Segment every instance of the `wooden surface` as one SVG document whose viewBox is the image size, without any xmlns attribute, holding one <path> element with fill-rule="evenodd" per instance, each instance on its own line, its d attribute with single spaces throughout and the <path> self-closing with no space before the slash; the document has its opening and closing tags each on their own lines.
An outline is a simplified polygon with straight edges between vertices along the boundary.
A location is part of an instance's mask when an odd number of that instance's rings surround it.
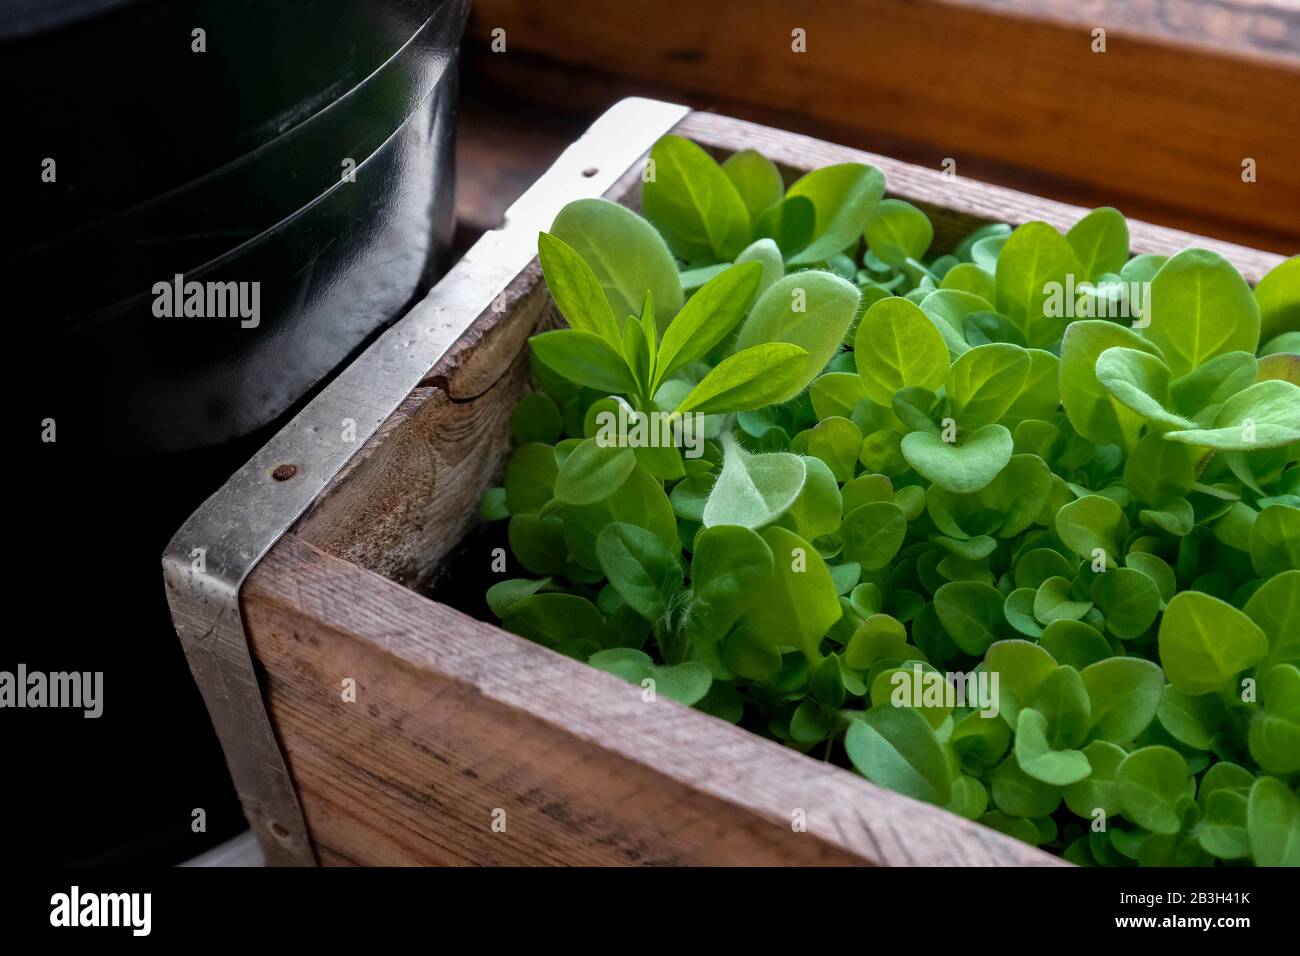
<svg viewBox="0 0 1300 956">
<path fill-rule="evenodd" d="M 513 281 L 501 300 L 502 314 L 490 310 L 479 317 L 448 355 L 354 458 L 295 526 L 295 531 L 317 547 L 413 588 L 425 584 L 478 518 L 478 503 L 485 488 L 498 480 L 510 447 L 510 415 L 529 375 L 525 342 L 555 312 L 539 280 L 540 270 L 535 263 Z"/>
<path fill-rule="evenodd" d="M 666 699 L 644 702 L 640 688 L 436 604 L 386 579 L 330 556 L 290 534 L 255 569 L 243 591 L 243 610 L 256 656 L 264 668 L 270 708 L 321 862 L 371 864 L 763 865 L 768 864 L 984 865 L 1055 865 L 1055 858 L 992 830 L 876 787 L 857 776 Z M 339 687 L 346 676 L 357 681 L 357 701 L 343 702 Z M 505 811 L 506 832 L 493 832 L 494 810 Z M 808 824 L 803 833 L 791 826 L 800 811 Z"/>
<path fill-rule="evenodd" d="M 1300 192 L 1294 168 L 1300 153 L 1300 5 L 1282 0 L 820 0 L 793 5 L 781 0 L 711 0 L 705 16 L 696 0 L 568 0 L 563 11 L 527 0 L 478 0 L 466 42 L 466 92 L 474 99 L 510 106 L 515 130 L 544 128 L 593 117 L 622 95 L 658 96 L 883 153 L 934 168 L 951 156 L 959 174 L 1086 206 L 1115 205 L 1131 216 L 1287 254 L 1300 251 Z M 1107 52 L 1091 52 L 1093 27 L 1107 29 Z M 807 53 L 790 51 L 794 27 L 806 30 Z M 1242 160 L 1257 160 L 1258 181 L 1241 182 Z M 490 53 L 491 32 L 506 30 L 506 52 Z M 461 133 L 474 123 L 467 112 Z"/>
</svg>

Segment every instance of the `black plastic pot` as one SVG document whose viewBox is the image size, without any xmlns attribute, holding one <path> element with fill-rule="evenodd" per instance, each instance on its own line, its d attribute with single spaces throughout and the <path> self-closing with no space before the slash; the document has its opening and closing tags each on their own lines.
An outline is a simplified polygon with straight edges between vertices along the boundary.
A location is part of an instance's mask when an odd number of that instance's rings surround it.
<svg viewBox="0 0 1300 956">
<path fill-rule="evenodd" d="M 73 375 L 105 396 L 92 420 L 50 395 L 68 428 L 94 433 L 105 414 L 121 423 L 113 445 L 160 452 L 211 446 L 251 432 L 273 420 L 423 291 L 450 237 L 454 60 L 467 5 L 463 0 L 391 0 L 363 5 L 341 0 L 279 5 L 260 2 L 114 3 L 73 3 L 83 16 L 16 40 L 4 72 L 31 76 L 37 56 L 67 57 L 45 94 L 23 99 L 20 117 L 56 163 L 56 182 L 26 191 L 25 229 L 10 231 L 5 267 L 40 288 L 58 288 L 41 332 L 57 334 L 60 376 Z M 178 275 L 186 282 L 257 284 L 259 313 L 255 324 L 226 318 L 159 318 L 154 288 Z M 191 29 L 205 29 L 206 52 L 193 52 Z"/>
<path fill-rule="evenodd" d="M 3 251 L 43 240 L 165 194 L 250 154 L 308 121 L 351 92 L 402 50 L 430 18 L 454 4 L 428 0 L 299 0 L 9 0 L 0 27 L 0 78 L 7 93 L 6 117 L 63 167 L 56 187 L 24 194 L 32 206 L 18 209 L 32 231 L 28 237 L 9 235 L 0 240 Z M 194 30 L 202 30 L 205 52 L 195 52 Z"/>
<path fill-rule="evenodd" d="M 97 721 L 24 711 L 11 739 L 26 780 L 12 828 L 35 842 L 17 857 L 28 862 L 176 862 L 195 855 L 244 826 L 223 759 L 167 614 L 158 561 L 169 535 L 331 374 L 408 308 L 440 273 L 452 230 L 453 138 L 457 51 L 469 0 L 11 0 L 0 8 L 0 95 L 11 191 L 0 241 L 12 366 L 4 379 L 25 429 L 10 534 L 23 566 L 13 579 L 26 605 L 52 614 L 9 646 L 32 670 L 103 671 L 106 703 Z M 258 284 L 258 317 L 160 317 L 155 285 L 184 282 Z M 52 421 L 58 441 L 35 441 L 36 428 Z M 192 52 L 192 29 L 205 29 L 206 53 Z M 55 182 L 40 181 L 45 157 L 55 159 Z M 206 830 L 193 828 L 194 810 L 205 810 Z M 344 178 L 344 159 L 355 162 L 354 181 Z"/>
</svg>

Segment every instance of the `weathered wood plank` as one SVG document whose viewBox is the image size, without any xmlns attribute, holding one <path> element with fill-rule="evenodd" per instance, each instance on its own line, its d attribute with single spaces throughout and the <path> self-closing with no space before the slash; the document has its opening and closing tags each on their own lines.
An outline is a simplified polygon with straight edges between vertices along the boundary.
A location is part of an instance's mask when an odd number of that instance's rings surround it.
<svg viewBox="0 0 1300 956">
<path fill-rule="evenodd" d="M 319 551 L 290 534 L 256 568 L 243 591 L 243 610 L 257 658 L 265 670 L 270 710 L 322 862 L 373 864 L 686 864 L 1054 865 L 1055 858 L 979 825 L 876 787 L 865 780 L 664 698 L 646 703 L 639 688 L 433 602 L 384 578 Z M 342 701 L 341 681 L 356 680 L 357 701 Z M 506 832 L 491 829 L 496 809 L 505 811 Z M 800 810 L 808 823 L 804 833 L 791 826 Z"/>
<path fill-rule="evenodd" d="M 423 583 L 477 519 L 477 505 L 484 489 L 499 477 L 509 450 L 510 413 L 528 378 L 526 338 L 543 327 L 554 310 L 540 282 L 540 270 L 535 261 L 510 284 L 497 306 L 484 313 L 377 434 L 370 439 L 297 524 L 294 530 L 316 546 L 414 588 Z"/>
<path fill-rule="evenodd" d="M 701 109 L 718 109 L 934 165 L 949 156 L 959 171 L 1086 204 L 1111 204 L 1140 217 L 1291 254 L 1300 249 L 1300 195 L 1291 173 L 1300 145 L 1300 8 L 1277 0 L 828 0 L 792 5 L 782 0 L 714 0 L 703 16 L 696 0 L 569 0 L 563 16 L 527 0 L 479 0 L 470 21 L 470 45 L 487 51 L 494 28 L 506 30 L 507 50 L 472 56 L 474 70 L 509 96 L 560 110 L 599 110 L 619 96 L 635 94 L 673 98 Z M 1091 33 L 1096 27 L 1108 30 L 1106 52 L 1093 53 Z M 1258 181 L 1242 182 L 1242 161 L 1250 157 L 1258 163 Z M 791 32 L 805 30 L 807 53 L 792 51 Z"/>
</svg>

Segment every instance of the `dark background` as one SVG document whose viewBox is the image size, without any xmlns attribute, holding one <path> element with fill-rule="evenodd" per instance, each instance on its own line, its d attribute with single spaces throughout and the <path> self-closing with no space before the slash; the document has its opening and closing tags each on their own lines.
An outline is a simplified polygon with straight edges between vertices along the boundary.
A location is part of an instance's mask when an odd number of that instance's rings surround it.
<svg viewBox="0 0 1300 956">
<path fill-rule="evenodd" d="M 468 0 L 279 0 L 69 0 L 49 4 L 20 0 L 0 7 L 0 98 L 5 104 L 4 183 L 12 185 L 0 251 L 11 339 L 4 382 L 20 448 L 7 462 L 10 632 L 0 656 L 2 670 L 103 672 L 103 714 L 94 720 L 66 708 L 0 711 L 5 770 L 4 859 L 31 864 L 175 864 L 247 829 L 215 735 L 170 621 L 162 585 L 161 552 L 182 521 L 328 380 L 422 295 L 447 265 L 452 234 L 456 48 Z M 239 318 L 167 320 L 152 315 L 152 284 L 180 272 L 188 280 L 261 282 L 261 325 L 242 330 Z M 356 160 L 356 182 L 339 184 L 343 156 Z M 40 181 L 41 161 L 56 158 L 57 182 Z M 191 28 L 206 29 L 206 52 L 193 51 Z M 56 420 L 57 441 L 40 440 L 45 418 Z M 206 813 L 206 830 L 193 832 L 192 813 Z"/>
</svg>

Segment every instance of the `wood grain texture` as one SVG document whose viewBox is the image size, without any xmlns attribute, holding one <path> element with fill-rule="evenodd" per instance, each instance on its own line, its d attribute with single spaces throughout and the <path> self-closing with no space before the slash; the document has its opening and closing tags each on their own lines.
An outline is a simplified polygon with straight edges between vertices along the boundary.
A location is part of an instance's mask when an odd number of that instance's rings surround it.
<svg viewBox="0 0 1300 956">
<path fill-rule="evenodd" d="M 1059 861 L 1029 846 L 935 808 L 886 791 L 847 771 L 827 765 L 666 699 L 644 702 L 640 688 L 454 611 L 288 535 L 254 571 L 243 592 L 243 610 L 257 658 L 265 669 L 270 710 L 322 862 L 368 864 L 764 865 L 771 864 L 976 865 L 1057 865 Z M 344 703 L 339 687 L 346 676 L 357 681 L 357 701 Z M 506 832 L 492 832 L 493 813 L 505 811 Z M 806 832 L 796 832 L 791 823 L 800 809 L 808 821 Z"/>
<path fill-rule="evenodd" d="M 619 96 L 635 93 L 675 99 L 701 109 L 718 109 L 938 166 L 943 158 L 955 158 L 959 171 L 1086 204 L 1117 206 L 1132 215 L 1293 255 L 1300 247 L 1300 193 L 1294 168 L 1300 140 L 1300 9 L 1276 0 L 819 0 L 791 6 L 783 0 L 714 0 L 703 17 L 695 0 L 570 0 L 562 14 L 526 0 L 479 0 L 471 19 L 469 44 L 485 50 L 493 28 L 506 29 L 508 51 L 470 56 L 476 70 L 504 95 L 566 111 L 584 102 L 597 111 Z M 1258 182 L 1244 183 L 1240 177 L 1245 157 L 1258 163 Z M 1107 29 L 1107 52 L 1093 53 L 1091 30 Z M 791 51 L 791 30 L 806 30 L 807 53 Z"/>
<path fill-rule="evenodd" d="M 499 478 L 509 451 L 511 412 L 529 377 L 525 338 L 555 322 L 554 308 L 539 281 L 541 272 L 535 261 L 512 282 L 495 307 L 480 316 L 444 359 L 339 474 L 295 526 L 296 532 L 319 548 L 412 587 L 421 587 L 475 522 L 481 492 Z"/>
<path fill-rule="evenodd" d="M 1300 61 L 1300 6 L 1292 0 L 942 0 L 947 3 L 989 13 L 1053 21 L 1068 25 L 1100 26 L 1123 35 L 1222 54 L 1229 51 L 1255 57 Z"/>
</svg>

